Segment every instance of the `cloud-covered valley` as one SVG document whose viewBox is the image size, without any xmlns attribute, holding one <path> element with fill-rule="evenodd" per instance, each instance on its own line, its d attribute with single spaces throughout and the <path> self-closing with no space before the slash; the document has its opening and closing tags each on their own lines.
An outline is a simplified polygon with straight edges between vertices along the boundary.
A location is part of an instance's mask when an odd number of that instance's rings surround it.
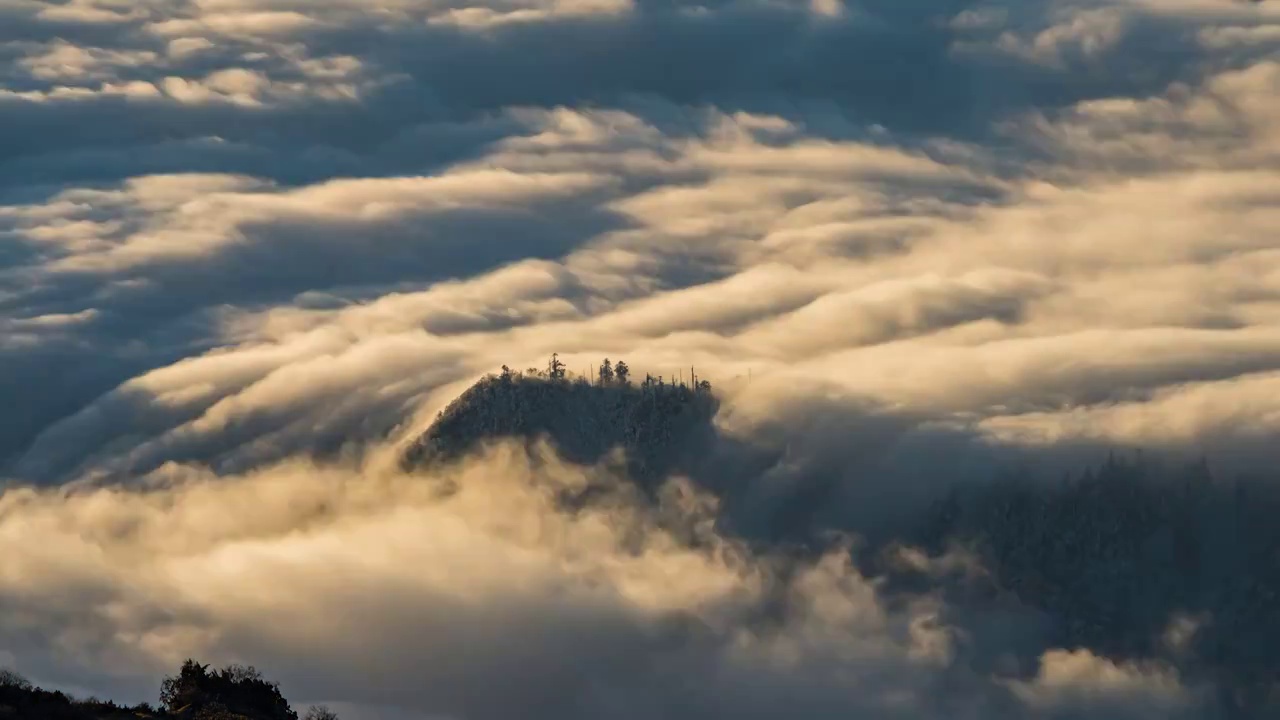
<svg viewBox="0 0 1280 720">
<path fill-rule="evenodd" d="M 916 718 L 1237 717 L 1178 637 L 1229 621 L 1166 608 L 1144 620 L 1159 650 L 1123 651 L 1062 640 L 1060 609 L 999 590 L 998 570 L 971 548 L 913 546 L 916 518 L 955 487 L 1017 471 L 1041 488 L 1119 452 L 1177 465 L 1207 456 L 1214 470 L 1272 498 L 1280 391 L 1280 5 L 1222 0 L 720 0 L 703 4 L 646 0 L 0 0 L 0 399 L 0 661 L 49 686 L 130 699 L 153 699 L 159 676 L 187 657 L 258 664 L 298 701 L 326 701 L 349 718 Z M 463 389 L 500 367 L 543 367 L 552 352 L 581 375 L 606 356 L 668 379 L 694 368 L 718 393 L 719 474 L 738 488 L 729 499 L 677 476 L 656 504 L 635 496 L 618 465 L 582 466 L 496 444 L 452 469 L 461 491 L 444 499 L 395 459 Z M 758 520 L 791 495 L 814 498 L 804 520 L 849 536 L 802 559 L 717 523 L 721 501 Z M 609 477 L 610 496 L 575 514 L 555 505 L 553 490 Z M 1230 555 L 1248 568 L 1278 566 L 1267 537 Z M 874 563 L 839 543 L 876 545 Z M 1254 630 L 1261 642 L 1280 640 L 1275 622 Z M 1214 656 L 1254 657 L 1234 645 Z"/>
</svg>

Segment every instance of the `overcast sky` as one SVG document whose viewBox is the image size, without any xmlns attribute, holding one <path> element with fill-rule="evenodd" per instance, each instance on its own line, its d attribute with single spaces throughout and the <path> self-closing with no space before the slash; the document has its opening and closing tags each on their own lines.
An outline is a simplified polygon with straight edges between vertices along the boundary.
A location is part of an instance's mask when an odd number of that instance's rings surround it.
<svg viewBox="0 0 1280 720">
<path fill-rule="evenodd" d="M 877 598 L 874 581 L 834 556 L 799 573 L 780 623 L 763 630 L 745 619 L 774 586 L 771 569 L 724 537 L 692 550 L 627 502 L 572 518 L 556 512 L 512 455 L 476 457 L 464 492 L 444 503 L 395 470 L 394 456 L 460 390 L 497 366 L 542 366 L 554 351 L 575 371 L 608 356 L 658 376 L 695 366 L 725 397 L 718 423 L 725 434 L 787 444 L 797 456 L 857 468 L 852 497 L 930 492 L 934 468 L 990 468 L 1011 457 L 1053 473 L 1114 447 L 1213 460 L 1234 472 L 1273 466 L 1280 414 L 1280 5 L 1219 0 L 328 0 L 0 0 L 0 427 L 0 548 L 0 660 L 47 684 L 134 700 L 154 698 L 160 676 L 186 657 L 257 663 L 298 704 L 325 701 L 349 718 L 812 718 L 1165 717 L 1196 712 L 1196 691 L 1160 667 L 1118 665 L 1085 652 L 1046 647 L 1036 676 L 1007 681 L 956 659 L 934 597 L 892 608 Z M 993 623 L 1034 636 L 1036 620 L 993 609 Z M 540 469 L 572 484 L 594 469 Z M 625 549 L 636 526 L 648 540 L 643 554 Z"/>
</svg>

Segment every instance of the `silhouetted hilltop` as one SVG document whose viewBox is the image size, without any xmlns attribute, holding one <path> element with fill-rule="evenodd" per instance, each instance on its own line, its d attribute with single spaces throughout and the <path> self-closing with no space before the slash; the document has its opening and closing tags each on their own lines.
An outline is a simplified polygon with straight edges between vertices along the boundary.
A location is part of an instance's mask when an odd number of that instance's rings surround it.
<svg viewBox="0 0 1280 720">
<path fill-rule="evenodd" d="M 686 471 L 715 440 L 711 422 L 719 405 L 707 381 L 696 381 L 691 385 L 648 376 L 638 383 L 632 382 L 625 362 L 614 366 L 606 358 L 596 378 L 569 377 L 555 356 L 545 372 L 531 369 L 522 373 L 504 368 L 501 374 L 485 376 L 442 411 L 433 425 L 407 450 L 402 462 L 408 470 L 459 459 L 484 442 L 501 439 L 548 440 L 563 459 L 580 464 L 595 464 L 617 447 L 624 451 L 630 476 L 643 484 L 656 483 L 673 471 Z"/>
<path fill-rule="evenodd" d="M 114 703 L 95 700 L 76 700 L 60 692 L 47 691 L 24 683 L 7 684 L 0 682 L 0 719 L 7 720 L 137 720 L 141 718 L 167 718 L 174 717 L 162 712 L 158 712 L 148 705 L 130 707 L 120 706 Z"/>
<path fill-rule="evenodd" d="M 298 714 L 281 695 L 277 683 L 265 680 L 255 668 L 237 665 L 211 671 L 208 666 L 187 660 L 176 675 L 163 678 L 159 707 L 145 703 L 134 706 L 124 706 L 108 701 L 75 699 L 61 692 L 45 690 L 34 686 L 22 676 L 7 670 L 0 670 L 0 720 L 299 720 Z M 302 720 L 338 720 L 336 714 L 321 706 L 310 708 Z"/>
</svg>

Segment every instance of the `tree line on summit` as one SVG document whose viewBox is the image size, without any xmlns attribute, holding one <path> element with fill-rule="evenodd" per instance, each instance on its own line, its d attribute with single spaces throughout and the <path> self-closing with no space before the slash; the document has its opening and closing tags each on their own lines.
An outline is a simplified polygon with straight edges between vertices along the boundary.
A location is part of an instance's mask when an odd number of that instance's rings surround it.
<svg viewBox="0 0 1280 720">
<path fill-rule="evenodd" d="M 591 375 L 571 375 L 557 353 L 552 355 L 544 370 L 533 368 L 518 372 L 504 365 L 499 373 L 484 376 L 440 411 L 431 427 L 411 444 L 402 457 L 402 466 L 409 471 L 439 462 L 460 459 L 485 441 L 500 439 L 548 440 L 565 460 L 588 464 L 598 462 L 617 447 L 625 452 L 629 476 L 643 485 L 654 486 L 672 472 L 684 470 L 700 448 L 709 448 L 715 433 L 711 420 L 720 406 L 709 380 L 699 378 L 691 367 L 688 383 L 648 374 L 639 382 L 633 382 L 631 369 L 625 361 L 604 360 Z"/>
<path fill-rule="evenodd" d="M 591 384 L 594 375 L 595 384 L 602 386 L 618 385 L 627 386 L 631 384 L 631 370 L 628 364 L 622 359 L 613 364 L 607 356 L 594 370 L 594 374 L 573 375 L 559 358 L 559 353 L 553 353 L 545 369 L 530 367 L 523 371 L 515 370 L 504 364 L 498 377 L 505 379 L 519 378 L 542 379 L 556 381 L 574 380 L 581 383 Z M 709 380 L 698 380 L 695 370 L 690 367 L 690 381 L 687 386 L 682 378 L 668 382 L 664 376 L 656 376 L 646 373 L 644 380 L 639 383 L 641 388 L 688 387 L 697 392 L 711 392 L 712 386 Z"/>
</svg>

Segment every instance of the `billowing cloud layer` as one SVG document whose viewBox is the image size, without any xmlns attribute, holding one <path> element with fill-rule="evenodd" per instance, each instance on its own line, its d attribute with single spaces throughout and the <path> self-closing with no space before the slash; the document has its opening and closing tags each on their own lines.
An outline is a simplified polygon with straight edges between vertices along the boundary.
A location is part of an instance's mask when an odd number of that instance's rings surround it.
<svg viewBox="0 0 1280 720">
<path fill-rule="evenodd" d="M 249 660 L 282 677 L 292 696 L 327 700 L 354 713 L 415 711 L 471 718 L 840 715 L 970 717 L 1197 711 L 1201 691 L 1161 665 L 1127 664 L 1036 640 L 1038 670 L 1002 677 L 957 656 L 933 594 L 886 604 L 868 572 L 831 559 L 787 573 L 720 536 L 695 550 L 625 500 L 600 515 L 564 518 L 520 482 L 532 470 L 507 457 L 475 461 L 476 490 L 442 503 L 387 468 L 387 457 L 472 379 L 501 365 L 538 367 L 555 351 L 576 371 L 604 356 L 625 357 L 636 371 L 671 376 L 692 365 L 724 391 L 723 432 L 788 453 L 770 479 L 837 467 L 843 497 L 869 519 L 938 493 L 942 475 L 980 474 L 1016 462 L 1055 473 L 1115 448 L 1210 458 L 1224 470 L 1268 470 L 1280 414 L 1280 6 L 1224 0 L 730 0 L 700 4 L 632 0 L 517 0 L 476 4 L 427 0 L 0 0 L 0 398 L 0 475 L 34 488 L 0 494 L 0 613 L 0 654 L 47 683 L 150 695 L 155 675 L 186 655 Z M 758 617 L 780 592 L 788 609 L 771 625 Z M 990 610 L 998 627 L 1023 611 Z M 65 490 L 81 480 L 109 481 L 98 489 Z"/>
<path fill-rule="evenodd" d="M 557 511 L 551 492 L 587 482 L 583 471 L 551 465 L 534 481 L 517 457 L 501 449 L 457 471 L 460 492 L 445 499 L 433 495 L 434 484 L 365 466 L 358 472 L 294 462 L 218 481 L 176 468 L 153 475 L 147 491 L 114 488 L 68 495 L 11 490 L 0 509 L 0 536 L 13 549 L 0 576 L 6 588 L 0 629 L 32 672 L 55 677 L 70 670 L 99 684 L 109 678 L 146 687 L 129 673 L 160 672 L 190 654 L 229 658 L 251 657 L 274 670 L 296 696 L 354 703 L 354 717 L 374 717 L 379 703 L 467 718 L 775 717 L 796 711 L 808 717 L 1099 717 L 1175 717 L 1204 701 L 1165 667 L 1114 663 L 1084 651 L 1050 650 L 1033 676 L 988 676 L 957 655 L 963 640 L 942 620 L 940 599 L 927 593 L 890 606 L 878 597 L 876 579 L 864 576 L 837 552 L 799 570 L 758 558 L 711 532 L 707 501 L 677 483 L 654 510 L 645 510 L 624 492 L 572 517 Z M 1000 622 L 1018 622 L 1016 611 L 989 609 Z M 1023 620 L 1019 632 L 1037 633 L 1036 623 Z M 33 626 L 50 633 L 31 638 Z"/>
</svg>

